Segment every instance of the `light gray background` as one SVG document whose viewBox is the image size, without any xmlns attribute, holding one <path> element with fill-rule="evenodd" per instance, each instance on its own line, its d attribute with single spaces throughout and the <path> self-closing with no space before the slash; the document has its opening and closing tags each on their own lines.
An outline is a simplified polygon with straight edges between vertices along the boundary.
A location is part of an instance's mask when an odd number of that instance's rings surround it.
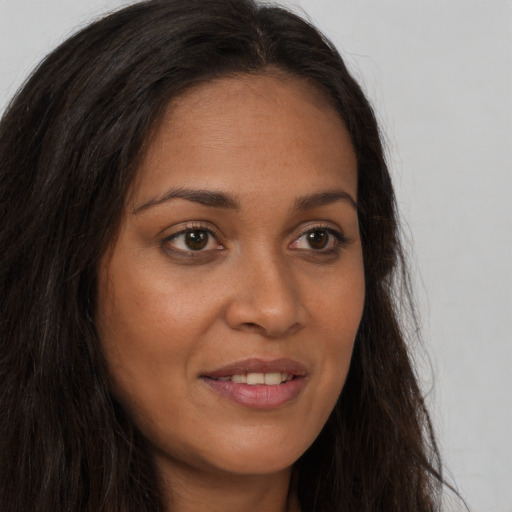
<svg viewBox="0 0 512 512">
<path fill-rule="evenodd" d="M 500 0 L 282 0 L 305 10 L 335 43 L 373 101 L 387 139 L 387 150 L 407 231 L 412 239 L 412 260 L 427 347 L 433 362 L 435 386 L 430 393 L 430 404 L 446 465 L 473 512 L 512 512 L 512 162 L 512 1 Z M 119 0 L 0 0 L 0 112 L 27 74 L 46 53 L 92 17 L 130 2 Z M 428 363 L 422 365 L 423 384 L 428 391 L 432 380 Z"/>
</svg>

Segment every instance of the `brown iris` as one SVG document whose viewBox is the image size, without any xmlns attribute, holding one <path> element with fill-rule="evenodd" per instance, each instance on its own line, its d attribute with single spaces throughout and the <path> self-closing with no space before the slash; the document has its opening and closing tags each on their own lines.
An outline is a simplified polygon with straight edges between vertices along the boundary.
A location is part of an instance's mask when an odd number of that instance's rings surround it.
<svg viewBox="0 0 512 512">
<path fill-rule="evenodd" d="M 194 230 L 192 231 L 187 231 L 185 234 L 185 243 L 188 248 L 192 250 L 199 250 L 203 249 L 207 245 L 209 237 L 207 230 Z"/>
<path fill-rule="evenodd" d="M 308 243 L 312 249 L 318 250 L 323 249 L 327 246 L 329 239 L 329 235 L 327 231 L 323 230 L 316 230 L 308 233 L 307 236 Z"/>
</svg>

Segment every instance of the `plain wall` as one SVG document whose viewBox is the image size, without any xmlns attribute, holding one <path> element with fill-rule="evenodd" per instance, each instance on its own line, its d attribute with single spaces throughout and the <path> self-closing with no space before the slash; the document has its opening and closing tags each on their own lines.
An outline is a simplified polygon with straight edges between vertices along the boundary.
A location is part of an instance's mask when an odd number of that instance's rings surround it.
<svg viewBox="0 0 512 512">
<path fill-rule="evenodd" d="M 424 336 L 434 372 L 434 388 L 428 361 L 422 365 L 422 378 L 447 466 L 473 512 L 512 512 L 512 164 L 512 1 L 506 0 L 291 0 L 282 2 L 301 7 L 335 43 L 372 100 L 386 136 L 389 159 L 410 244 L 412 265 L 424 327 Z M 0 113 L 29 72 L 46 53 L 92 17 L 130 2 L 115 0 L 0 0 Z"/>
</svg>

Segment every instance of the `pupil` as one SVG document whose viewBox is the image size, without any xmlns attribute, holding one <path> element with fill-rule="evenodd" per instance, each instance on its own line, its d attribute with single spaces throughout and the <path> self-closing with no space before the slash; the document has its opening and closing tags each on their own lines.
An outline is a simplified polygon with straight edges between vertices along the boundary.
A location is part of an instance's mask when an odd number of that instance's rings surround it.
<svg viewBox="0 0 512 512">
<path fill-rule="evenodd" d="M 310 246 L 314 249 L 321 249 L 325 248 L 328 242 L 328 235 L 326 231 L 322 230 L 317 230 L 309 233 L 308 236 L 308 242 Z"/>
<path fill-rule="evenodd" d="M 195 231 L 190 231 L 186 233 L 185 238 L 185 242 L 188 248 L 192 250 L 198 250 L 202 249 L 207 245 L 208 239 L 208 233 L 204 230 L 197 230 Z"/>
</svg>

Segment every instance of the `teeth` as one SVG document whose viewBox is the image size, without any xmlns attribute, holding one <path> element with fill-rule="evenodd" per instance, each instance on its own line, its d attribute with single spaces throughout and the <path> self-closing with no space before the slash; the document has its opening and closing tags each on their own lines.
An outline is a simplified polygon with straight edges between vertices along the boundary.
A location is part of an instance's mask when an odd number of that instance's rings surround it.
<svg viewBox="0 0 512 512">
<path fill-rule="evenodd" d="M 264 383 L 267 385 L 276 385 L 281 383 L 282 381 L 282 377 L 280 372 L 275 372 L 277 373 L 268 373 L 264 374 Z"/>
<path fill-rule="evenodd" d="M 250 385 L 278 385 L 293 379 L 293 374 L 289 374 L 284 372 L 270 372 L 268 373 L 257 373 L 237 374 L 230 376 L 225 376 L 217 378 L 217 380 L 224 381 L 231 381 L 237 383 L 242 383 Z"/>
<path fill-rule="evenodd" d="M 253 385 L 264 384 L 265 382 L 265 374 L 261 373 L 248 373 L 247 376 L 247 384 L 249 385 Z"/>
</svg>

